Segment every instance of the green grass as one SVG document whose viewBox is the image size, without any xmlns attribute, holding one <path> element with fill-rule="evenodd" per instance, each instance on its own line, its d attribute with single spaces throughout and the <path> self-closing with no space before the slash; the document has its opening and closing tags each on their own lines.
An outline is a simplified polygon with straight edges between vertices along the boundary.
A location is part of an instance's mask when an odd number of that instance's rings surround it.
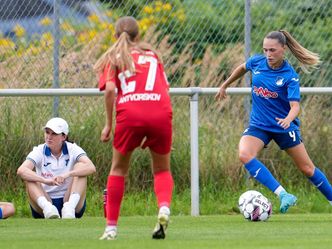
<svg viewBox="0 0 332 249">
<path fill-rule="evenodd" d="M 201 215 L 225 215 L 223 214 L 233 215 L 239 213 L 237 205 L 239 196 L 244 192 L 250 189 L 256 190 L 267 196 L 272 203 L 274 213 L 278 213 L 280 204 L 277 196 L 261 185 L 256 183 L 252 182 L 241 190 L 237 191 L 229 189 L 215 189 L 212 184 L 206 185 L 200 187 L 200 198 L 199 207 Z M 287 190 L 298 197 L 297 205 L 289 210 L 289 213 L 295 214 L 306 213 L 330 213 L 332 216 L 332 209 L 330 204 L 320 192 L 312 186 L 305 188 L 299 185 L 295 188 L 290 187 Z M 152 189 L 136 192 L 126 192 L 121 207 L 121 214 L 124 216 L 132 216 L 136 215 L 147 216 L 151 216 L 156 214 L 158 210 L 155 195 Z M 25 190 L 23 188 L 16 192 L 0 192 L 0 201 L 6 201 L 13 202 L 16 208 L 15 218 L 24 218 L 31 217 L 31 211 Z M 87 192 L 87 208 L 84 217 L 94 217 L 103 215 L 103 190 L 95 187 L 90 187 Z M 183 216 L 191 214 L 191 196 L 190 189 L 180 192 L 174 191 L 171 206 L 173 216 Z"/>
<path fill-rule="evenodd" d="M 156 218 L 149 216 L 141 216 L 121 217 L 119 222 L 118 239 L 114 241 L 99 241 L 98 237 L 102 234 L 105 223 L 103 217 L 88 217 L 78 220 L 37 220 L 29 218 L 12 218 L 0 221 L 0 234 L 1 248 L 11 249 L 18 248 L 50 249 L 67 248 L 136 248 L 152 249 L 173 248 L 189 249 L 196 248 L 234 248 L 238 249 L 265 248 L 300 249 L 311 248 L 332 248 L 332 216 L 328 214 L 289 214 L 283 215 L 273 214 L 269 221 L 253 223 L 245 220 L 239 215 L 203 216 L 198 217 L 182 216 L 173 216 L 169 228 L 166 239 L 162 241 L 155 241 L 151 239 L 151 234 Z"/>
</svg>

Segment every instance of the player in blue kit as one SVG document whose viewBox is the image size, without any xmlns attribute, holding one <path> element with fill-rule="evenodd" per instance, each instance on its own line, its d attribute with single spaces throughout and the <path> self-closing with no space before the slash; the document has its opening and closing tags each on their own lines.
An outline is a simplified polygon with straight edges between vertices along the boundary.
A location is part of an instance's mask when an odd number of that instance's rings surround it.
<svg viewBox="0 0 332 249">
<path fill-rule="evenodd" d="M 9 202 L 0 202 L 0 220 L 3 219 L 5 219 L 9 217 L 14 215 L 15 213 L 15 208 L 13 204 Z"/>
<path fill-rule="evenodd" d="M 239 158 L 249 172 L 251 176 L 279 196 L 280 202 L 280 212 L 283 213 L 287 212 L 288 208 L 296 204 L 297 198 L 293 195 L 287 192 L 274 177 L 264 164 L 256 158 L 258 153 L 273 139 L 281 149 L 286 151 L 293 160 L 299 170 L 303 172 L 308 178 L 322 193 L 332 205 L 332 187 L 328 180 L 322 171 L 314 165 L 309 156 L 302 141 L 300 133 L 300 123 L 297 117 L 300 111 L 300 82 L 298 74 L 284 57 L 287 47 L 299 62 L 304 72 L 309 72 L 309 68 L 315 68 L 320 62 L 318 54 L 311 52 L 303 47 L 285 30 L 271 32 L 264 38 L 263 47 L 264 55 L 255 55 L 236 68 L 221 86 L 216 96 L 217 101 L 226 98 L 226 88 L 233 82 L 242 76 L 249 70 L 252 74 L 252 84 L 251 88 L 252 102 L 252 109 L 250 117 L 249 127 L 244 131 L 239 144 Z"/>
</svg>

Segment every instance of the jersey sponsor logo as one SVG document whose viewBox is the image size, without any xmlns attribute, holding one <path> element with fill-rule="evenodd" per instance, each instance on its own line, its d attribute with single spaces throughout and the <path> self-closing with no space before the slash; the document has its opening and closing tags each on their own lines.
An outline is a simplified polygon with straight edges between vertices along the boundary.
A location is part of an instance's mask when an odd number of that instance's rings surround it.
<svg viewBox="0 0 332 249">
<path fill-rule="evenodd" d="M 42 177 L 47 178 L 52 178 L 54 175 L 50 172 L 42 172 L 41 175 Z"/>
<path fill-rule="evenodd" d="M 136 93 L 138 94 L 130 94 L 121 97 L 118 103 L 120 104 L 132 101 L 160 101 L 161 97 L 161 95 L 160 94 L 152 93 L 144 93 L 140 94 Z"/>
<path fill-rule="evenodd" d="M 260 96 L 266 98 L 276 98 L 278 97 L 278 93 L 277 92 L 273 92 L 269 90 L 266 88 L 261 87 L 257 88 L 255 85 L 253 91 L 257 96 Z"/>
<path fill-rule="evenodd" d="M 282 86 L 284 83 L 284 78 L 280 77 L 277 77 L 276 82 L 275 82 L 277 86 Z"/>
</svg>

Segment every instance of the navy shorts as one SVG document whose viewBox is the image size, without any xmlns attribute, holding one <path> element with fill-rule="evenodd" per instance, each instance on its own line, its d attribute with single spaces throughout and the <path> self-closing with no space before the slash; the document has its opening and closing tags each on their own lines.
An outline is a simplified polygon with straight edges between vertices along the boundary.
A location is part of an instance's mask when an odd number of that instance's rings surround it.
<svg viewBox="0 0 332 249">
<path fill-rule="evenodd" d="M 60 215 L 61 217 L 61 212 L 63 205 L 63 198 L 53 198 L 55 199 L 50 199 L 52 200 L 52 204 L 57 208 Z M 83 215 L 85 211 L 86 207 L 86 200 L 85 200 L 82 208 L 77 214 L 75 211 L 75 217 L 77 218 L 81 218 Z M 31 205 L 30 206 L 32 213 L 33 218 L 44 218 L 44 215 L 39 214 L 38 212 L 33 209 Z"/>
<path fill-rule="evenodd" d="M 242 136 L 243 135 L 249 135 L 258 138 L 264 142 L 265 146 L 267 146 L 271 140 L 273 140 L 277 143 L 281 150 L 283 150 L 291 148 L 303 142 L 302 141 L 301 135 L 299 130 L 295 130 L 287 132 L 282 133 L 272 132 L 260 129 L 256 127 L 250 126 L 243 132 Z"/>
</svg>

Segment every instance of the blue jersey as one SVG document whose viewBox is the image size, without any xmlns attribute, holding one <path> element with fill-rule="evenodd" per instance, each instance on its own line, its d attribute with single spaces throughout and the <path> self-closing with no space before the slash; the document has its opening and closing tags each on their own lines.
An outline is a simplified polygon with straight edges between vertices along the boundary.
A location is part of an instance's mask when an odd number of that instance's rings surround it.
<svg viewBox="0 0 332 249">
<path fill-rule="evenodd" d="M 269 67 L 267 59 L 264 55 L 255 55 L 247 60 L 246 65 L 246 70 L 252 72 L 252 87 L 251 91 L 252 97 L 252 109 L 250 117 L 250 125 L 265 130 L 273 132 L 288 132 L 294 130 L 299 130 L 300 123 L 297 117 L 291 124 L 289 128 L 285 129 L 278 125 L 276 118 L 285 118 L 288 114 L 290 110 L 290 101 L 300 101 L 300 92 L 299 77 L 291 65 L 285 60 L 280 68 L 276 69 Z"/>
</svg>

